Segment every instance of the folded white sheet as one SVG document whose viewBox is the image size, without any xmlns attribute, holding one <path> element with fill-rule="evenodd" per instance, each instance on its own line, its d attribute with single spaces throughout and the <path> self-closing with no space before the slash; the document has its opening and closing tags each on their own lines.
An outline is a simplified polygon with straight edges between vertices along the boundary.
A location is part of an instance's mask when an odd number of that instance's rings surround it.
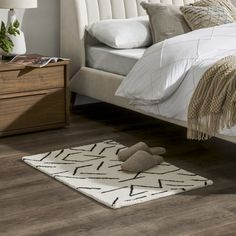
<svg viewBox="0 0 236 236">
<path fill-rule="evenodd" d="M 126 76 L 137 62 L 143 55 L 146 49 L 147 48 L 129 49 L 119 49 L 121 50 L 111 48 L 106 46 L 102 46 L 100 45 L 98 46 L 88 46 L 86 52 L 86 54 L 87 66 L 96 69 L 100 70 L 117 74 Z"/>
</svg>

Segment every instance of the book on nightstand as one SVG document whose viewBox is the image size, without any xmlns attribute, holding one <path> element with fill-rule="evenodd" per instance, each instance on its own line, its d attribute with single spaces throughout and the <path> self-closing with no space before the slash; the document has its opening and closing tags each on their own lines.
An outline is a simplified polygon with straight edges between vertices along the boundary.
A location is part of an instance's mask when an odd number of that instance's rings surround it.
<svg viewBox="0 0 236 236">
<path fill-rule="evenodd" d="M 69 59 L 63 58 L 54 57 L 50 57 L 34 54 L 30 55 L 22 55 L 16 56 L 8 63 L 10 64 L 14 64 L 23 65 L 29 67 L 34 67 L 39 68 L 44 67 L 50 63 L 55 63 L 61 61 L 69 61 Z"/>
</svg>

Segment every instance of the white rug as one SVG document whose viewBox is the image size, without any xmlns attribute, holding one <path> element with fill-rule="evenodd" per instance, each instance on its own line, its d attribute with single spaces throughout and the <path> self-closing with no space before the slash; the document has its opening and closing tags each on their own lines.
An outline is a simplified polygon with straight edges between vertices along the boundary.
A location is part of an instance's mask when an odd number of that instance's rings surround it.
<svg viewBox="0 0 236 236">
<path fill-rule="evenodd" d="M 126 147 L 114 141 L 109 140 L 100 143 L 51 152 L 27 157 L 23 157 L 23 161 L 33 167 L 45 173 L 61 182 L 111 208 L 118 208 L 148 201 L 207 186 L 214 183 L 212 181 L 177 167 L 165 162 L 160 165 L 145 172 L 135 174 L 122 172 L 120 168 L 121 163 L 117 157 L 118 151 Z"/>
</svg>

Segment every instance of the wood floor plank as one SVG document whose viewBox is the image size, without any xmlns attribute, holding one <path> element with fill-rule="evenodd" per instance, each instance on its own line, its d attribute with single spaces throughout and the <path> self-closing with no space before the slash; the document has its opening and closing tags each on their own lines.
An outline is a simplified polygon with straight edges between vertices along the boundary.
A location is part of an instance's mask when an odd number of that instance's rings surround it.
<svg viewBox="0 0 236 236">
<path fill-rule="evenodd" d="M 106 235 L 119 236 L 207 236 L 211 235 L 222 236 L 236 236 L 236 145 L 215 139 L 205 142 L 186 141 L 186 129 L 129 111 L 106 104 L 96 104 L 78 107 L 71 116 L 71 124 L 68 128 L 2 138 L 0 138 L 0 236 L 24 236 L 38 235 L 45 236 L 56 236 L 60 235 L 67 236 L 102 236 Z M 109 139 L 113 139 L 125 145 L 131 145 L 141 140 L 146 142 L 151 146 L 165 146 L 168 151 L 165 159 L 175 165 L 214 180 L 214 185 L 209 187 L 145 203 L 116 210 L 110 209 L 98 203 L 25 164 L 21 160 L 22 156 L 29 155 L 98 142 Z"/>
</svg>

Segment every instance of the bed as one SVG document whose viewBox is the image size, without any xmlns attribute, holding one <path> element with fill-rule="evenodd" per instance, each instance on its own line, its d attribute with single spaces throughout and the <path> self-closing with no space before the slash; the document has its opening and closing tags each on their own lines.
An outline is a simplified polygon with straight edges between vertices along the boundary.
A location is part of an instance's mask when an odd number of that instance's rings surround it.
<svg viewBox="0 0 236 236">
<path fill-rule="evenodd" d="M 152 112 L 140 110 L 129 104 L 128 100 L 121 97 L 115 96 L 116 91 L 127 73 L 135 62 L 141 57 L 145 49 L 139 50 L 133 53 L 133 58 L 126 50 L 123 55 L 115 55 L 118 60 L 124 56 L 129 62 L 123 65 L 129 65 L 122 71 L 113 64 L 109 69 L 105 68 L 104 65 L 100 65 L 92 64 L 99 59 L 96 56 L 98 50 L 102 50 L 103 56 L 109 60 L 110 55 L 105 48 L 101 49 L 102 48 L 91 47 L 86 52 L 85 45 L 85 40 L 87 43 L 86 26 L 98 21 L 106 19 L 120 19 L 136 17 L 145 15 L 145 12 L 140 5 L 141 0 L 61 0 L 61 56 L 71 58 L 72 62 L 70 73 L 72 80 L 71 90 L 75 93 L 93 98 L 122 107 L 132 110 L 175 124 L 186 127 L 186 123 L 184 120 L 172 118 L 168 118 L 160 114 L 156 115 Z M 160 1 L 156 0 L 152 0 L 151 2 L 160 2 L 177 5 L 188 4 L 194 2 L 191 0 L 164 0 Z M 221 139 L 236 143 L 236 137 L 234 132 L 229 135 L 219 134 L 215 136 Z M 128 53 L 129 59 L 125 56 Z"/>
</svg>

